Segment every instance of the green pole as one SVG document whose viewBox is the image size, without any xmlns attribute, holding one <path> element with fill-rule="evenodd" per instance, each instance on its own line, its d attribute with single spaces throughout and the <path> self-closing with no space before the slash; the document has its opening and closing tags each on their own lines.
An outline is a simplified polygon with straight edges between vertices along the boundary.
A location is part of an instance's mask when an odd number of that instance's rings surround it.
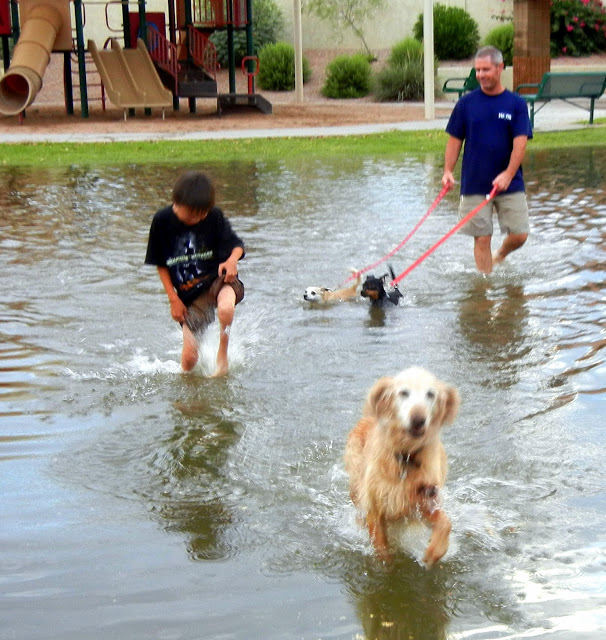
<svg viewBox="0 0 606 640">
<path fill-rule="evenodd" d="M 139 31 L 138 35 L 144 42 L 146 47 L 150 47 L 149 46 L 147 35 L 146 7 L 145 0 L 138 0 L 139 26 Z M 148 116 L 151 115 L 151 108 L 144 108 L 144 114 Z"/>
<path fill-rule="evenodd" d="M 17 0 L 11 0 L 11 18 L 12 26 L 13 44 L 16 45 L 20 34 L 19 21 L 19 17 L 18 4 Z"/>
<path fill-rule="evenodd" d="M 227 0 L 227 14 L 228 18 L 227 31 L 228 65 L 229 77 L 229 92 L 235 95 L 236 91 L 235 64 L 234 35 L 233 18 L 233 0 Z"/>
<path fill-rule="evenodd" d="M 4 35 L 3 34 L 2 39 L 3 63 L 4 71 L 7 71 L 10 65 L 10 45 L 8 36 Z"/>
<path fill-rule="evenodd" d="M 247 56 L 254 56 L 253 30 L 253 21 L 252 0 L 246 0 L 246 32 L 247 52 Z M 248 71 L 251 75 L 254 70 L 254 62 L 250 59 L 247 64 Z M 255 91 L 255 83 L 254 76 L 250 75 L 250 84 L 253 94 Z"/>
<path fill-rule="evenodd" d="M 88 118 L 89 114 L 88 107 L 87 84 L 86 79 L 85 50 L 84 42 L 83 25 L 82 0 L 74 0 L 74 8 L 76 28 L 76 46 L 78 61 L 79 75 L 80 93 L 82 118 Z"/>
<path fill-rule="evenodd" d="M 146 46 L 148 46 L 147 33 L 146 10 L 146 5 L 145 0 L 138 0 L 139 26 L 139 31 L 138 36 L 142 39 Z"/>
<path fill-rule="evenodd" d="M 130 30 L 130 16 L 129 11 L 128 0 L 122 0 L 122 17 L 123 25 L 124 47 L 127 48 L 131 48 L 132 46 Z"/>
<path fill-rule="evenodd" d="M 74 115 L 73 98 L 73 88 L 71 62 L 71 51 L 64 51 L 63 55 L 64 57 L 64 66 L 63 73 L 64 85 L 65 107 L 68 115 Z"/>
</svg>

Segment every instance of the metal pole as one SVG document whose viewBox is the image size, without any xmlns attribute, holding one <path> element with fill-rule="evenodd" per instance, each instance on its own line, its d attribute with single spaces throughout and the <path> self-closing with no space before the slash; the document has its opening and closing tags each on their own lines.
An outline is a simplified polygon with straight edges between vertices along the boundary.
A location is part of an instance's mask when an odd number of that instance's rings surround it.
<svg viewBox="0 0 606 640">
<path fill-rule="evenodd" d="M 130 30 L 130 16 L 129 11 L 128 0 L 122 0 L 122 14 L 123 28 L 124 44 L 124 48 L 131 48 L 132 44 Z"/>
<path fill-rule="evenodd" d="M 294 38 L 295 60 L 295 101 L 300 103 L 304 102 L 303 75 L 302 33 L 301 16 L 301 0 L 294 0 Z"/>
<path fill-rule="evenodd" d="M 253 17 L 252 0 L 246 0 L 246 32 L 247 56 L 253 57 L 254 53 L 253 32 Z M 253 72 L 254 72 L 255 63 L 252 59 L 247 62 L 247 69 L 249 74 L 248 79 L 248 89 L 250 94 L 255 93 L 255 84 Z"/>
<path fill-rule="evenodd" d="M 4 71 L 8 69 L 10 65 L 10 47 L 9 38 L 7 35 L 3 35 L 2 38 L 3 63 Z"/>
<path fill-rule="evenodd" d="M 11 0 L 11 17 L 13 40 L 13 44 L 16 45 L 20 34 L 19 19 L 19 15 L 18 4 L 17 0 Z"/>
<path fill-rule="evenodd" d="M 169 33 L 169 38 L 170 42 L 176 46 L 177 41 L 176 33 L 177 29 L 175 12 L 175 8 L 173 0 L 168 0 Z M 173 110 L 178 111 L 180 107 L 178 95 L 173 95 Z"/>
<path fill-rule="evenodd" d="M 74 115 L 73 96 L 73 88 L 71 62 L 71 52 L 66 50 L 63 54 L 64 58 L 64 71 L 63 69 L 64 87 L 65 107 L 68 115 Z"/>
<path fill-rule="evenodd" d="M 425 119 L 430 120 L 435 118 L 435 110 L 434 95 L 435 91 L 434 80 L 434 40 L 433 17 L 433 0 L 424 0 L 423 38 L 424 42 L 424 89 Z"/>
<path fill-rule="evenodd" d="M 147 33 L 146 8 L 146 4 L 145 0 L 138 0 L 139 27 L 138 37 L 142 39 L 146 46 L 148 46 Z M 133 45 L 136 46 L 136 43 Z"/>
<path fill-rule="evenodd" d="M 83 28 L 82 0 L 74 0 L 74 8 L 76 28 L 76 47 L 78 60 L 81 108 L 81 114 L 82 118 L 88 118 L 89 114 L 88 107 L 87 84 L 86 77 L 85 52 Z"/>
</svg>

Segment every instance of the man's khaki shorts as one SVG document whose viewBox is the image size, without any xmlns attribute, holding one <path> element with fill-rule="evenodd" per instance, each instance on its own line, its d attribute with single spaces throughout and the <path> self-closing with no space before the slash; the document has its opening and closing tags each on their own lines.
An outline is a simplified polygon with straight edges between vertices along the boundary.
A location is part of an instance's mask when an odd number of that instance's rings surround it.
<svg viewBox="0 0 606 640">
<path fill-rule="evenodd" d="M 478 212 L 469 222 L 462 227 L 461 232 L 474 237 L 493 235 L 493 213 L 497 214 L 500 229 L 503 234 L 520 234 L 529 233 L 529 218 L 527 201 L 525 192 L 514 192 L 514 193 L 498 195 Z M 459 221 L 486 200 L 485 196 L 477 195 L 466 195 L 460 197 L 459 212 Z"/>
<path fill-rule="evenodd" d="M 208 289 L 202 292 L 187 308 L 186 326 L 193 332 L 202 332 L 208 325 L 214 321 L 218 294 L 224 285 L 231 286 L 236 295 L 236 299 L 235 303 L 237 304 L 244 298 L 244 288 L 243 284 L 237 277 L 232 281 L 228 283 L 224 283 L 224 277 L 223 275 L 216 278 Z"/>
</svg>

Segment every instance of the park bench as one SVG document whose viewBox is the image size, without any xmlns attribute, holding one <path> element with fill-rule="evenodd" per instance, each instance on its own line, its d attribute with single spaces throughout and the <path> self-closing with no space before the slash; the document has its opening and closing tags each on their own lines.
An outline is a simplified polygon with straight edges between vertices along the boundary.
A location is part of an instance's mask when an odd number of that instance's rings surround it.
<svg viewBox="0 0 606 640">
<path fill-rule="evenodd" d="M 589 123 L 593 122 L 595 100 L 602 96 L 606 88 L 606 71 L 597 72 L 548 72 L 544 73 L 541 82 L 536 84 L 532 83 L 520 84 L 515 90 L 527 102 L 530 108 L 530 119 L 534 128 L 534 115 L 551 100 L 562 100 L 590 112 Z M 589 108 L 571 101 L 576 98 L 586 98 L 590 100 Z M 534 105 L 538 102 L 544 102 L 536 110 Z M 524 92 L 529 90 L 534 90 L 529 93 Z"/>
<path fill-rule="evenodd" d="M 450 78 L 445 81 L 442 90 L 443 93 L 458 93 L 458 99 L 465 93 L 471 91 L 479 86 L 476 76 L 475 68 L 472 68 L 468 76 L 464 78 L 460 77 Z"/>
</svg>

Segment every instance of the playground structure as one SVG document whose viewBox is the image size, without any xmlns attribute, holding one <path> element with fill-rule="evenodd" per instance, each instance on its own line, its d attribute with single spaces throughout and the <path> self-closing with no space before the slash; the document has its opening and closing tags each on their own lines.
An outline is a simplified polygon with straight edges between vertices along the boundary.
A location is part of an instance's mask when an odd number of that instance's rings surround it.
<svg viewBox="0 0 606 640">
<path fill-rule="evenodd" d="M 118 37 L 108 37 L 102 49 L 91 39 L 84 46 L 85 6 L 84 0 L 0 0 L 0 36 L 2 40 L 5 73 L 0 79 L 0 115 L 23 115 L 25 109 L 33 103 L 42 86 L 44 74 L 53 53 L 63 53 L 65 106 L 68 114 L 74 114 L 73 99 L 72 61 L 77 61 L 82 118 L 89 116 L 89 80 L 91 59 L 99 74 L 103 109 L 106 95 L 115 106 L 124 110 L 124 116 L 140 107 L 149 115 L 151 108 L 172 108 L 178 111 L 180 98 L 187 98 L 190 112 L 195 112 L 197 98 L 216 98 L 218 115 L 226 108 L 243 106 L 256 108 L 265 113 L 272 113 L 271 104 L 254 91 L 254 78 L 258 70 L 258 61 L 252 54 L 252 0 L 167 0 L 167 16 L 160 12 L 147 13 L 145 0 L 131 0 L 137 5 L 138 12 L 129 12 L 129 0 L 90 1 L 89 5 L 105 5 L 106 28 L 110 31 L 109 8 L 121 7 L 121 45 Z M 216 50 L 209 36 L 220 29 L 227 32 L 229 79 L 229 94 L 219 94 L 216 81 L 217 63 Z M 233 33 L 238 29 L 246 31 L 247 53 L 241 68 L 248 78 L 248 94 L 236 93 L 234 38 Z M 14 43 L 13 56 L 10 60 L 10 38 Z"/>
</svg>

